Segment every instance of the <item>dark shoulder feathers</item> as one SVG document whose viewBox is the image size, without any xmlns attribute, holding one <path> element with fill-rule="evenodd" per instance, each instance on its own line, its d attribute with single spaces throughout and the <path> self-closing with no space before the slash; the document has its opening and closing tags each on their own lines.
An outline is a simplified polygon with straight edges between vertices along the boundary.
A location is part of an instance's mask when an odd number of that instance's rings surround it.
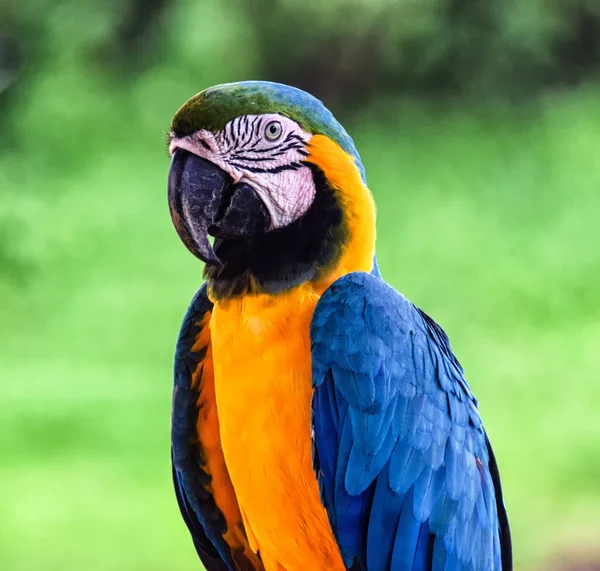
<svg viewBox="0 0 600 571">
<path fill-rule="evenodd" d="M 212 306 L 206 294 L 206 288 L 204 285 L 193 299 L 184 318 L 177 342 L 174 369 L 174 386 L 172 410 L 171 437 L 172 472 L 176 496 L 184 520 L 191 534 L 195 548 L 207 571 L 227 571 L 232 568 L 229 564 L 229 550 L 221 534 L 225 531 L 225 522 L 211 495 L 206 489 L 206 485 L 210 483 L 210 476 L 204 469 L 205 462 L 195 437 L 198 391 L 192 387 L 192 375 L 205 356 L 206 350 L 197 352 L 192 349 L 201 330 L 199 323 Z"/>
</svg>

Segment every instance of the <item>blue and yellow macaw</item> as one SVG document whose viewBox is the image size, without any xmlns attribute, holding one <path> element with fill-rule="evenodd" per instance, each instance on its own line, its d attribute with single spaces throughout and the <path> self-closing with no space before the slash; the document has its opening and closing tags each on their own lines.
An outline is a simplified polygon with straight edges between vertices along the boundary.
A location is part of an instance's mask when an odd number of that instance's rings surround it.
<svg viewBox="0 0 600 571">
<path fill-rule="evenodd" d="M 182 106 L 173 118 L 169 143 L 172 158 L 168 187 L 171 217 L 182 241 L 205 265 L 205 282 L 188 308 L 177 343 L 172 416 L 172 466 L 177 499 L 200 558 L 207 570 L 331 571 L 496 571 L 512 569 L 510 534 L 496 462 L 473 396 L 442 328 L 381 279 L 375 259 L 375 208 L 353 140 L 320 101 L 300 90 L 271 82 L 252 81 L 217 86 L 199 93 Z"/>
</svg>

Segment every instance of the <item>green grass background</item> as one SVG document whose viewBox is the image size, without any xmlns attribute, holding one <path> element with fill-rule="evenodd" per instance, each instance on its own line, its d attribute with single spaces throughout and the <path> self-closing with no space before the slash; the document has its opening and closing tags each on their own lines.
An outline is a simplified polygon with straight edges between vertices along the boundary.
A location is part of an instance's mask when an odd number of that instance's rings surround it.
<svg viewBox="0 0 600 571">
<path fill-rule="evenodd" d="M 59 74 L 48 71 L 34 88 L 35 94 L 17 109 L 17 136 L 3 150 L 0 160 L 0 381 L 0 569 L 14 571 L 122 570 L 157 571 L 199 568 L 186 530 L 178 512 L 170 482 L 169 431 L 172 355 L 181 316 L 201 280 L 201 265 L 184 249 L 171 226 L 166 203 L 167 156 L 162 133 L 178 105 L 202 86 L 157 72 L 125 92 L 101 93 L 98 81 L 75 72 Z M 384 102 L 369 113 L 344 119 L 360 150 L 378 206 L 378 254 L 383 276 L 444 326 L 474 390 L 499 461 L 513 533 L 517 569 L 543 569 L 554 555 L 593 549 L 600 534 L 600 150 L 600 88 L 590 86 L 523 104 L 443 106 L 402 100 Z"/>
</svg>

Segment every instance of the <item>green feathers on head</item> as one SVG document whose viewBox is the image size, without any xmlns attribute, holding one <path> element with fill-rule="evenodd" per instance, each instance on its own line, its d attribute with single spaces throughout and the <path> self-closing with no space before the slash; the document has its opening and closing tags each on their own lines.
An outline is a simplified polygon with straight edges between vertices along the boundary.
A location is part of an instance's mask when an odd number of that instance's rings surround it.
<svg viewBox="0 0 600 571">
<path fill-rule="evenodd" d="M 171 129 L 176 136 L 183 137 L 201 129 L 216 131 L 222 130 L 228 122 L 239 116 L 278 113 L 295 121 L 304 129 L 312 134 L 321 134 L 329 137 L 355 158 L 358 168 L 364 173 L 357 151 L 351 138 L 322 102 L 311 95 L 297 88 L 277 83 L 265 81 L 246 81 L 219 85 L 204 90 L 187 101 L 177 112 L 172 122 Z"/>
</svg>

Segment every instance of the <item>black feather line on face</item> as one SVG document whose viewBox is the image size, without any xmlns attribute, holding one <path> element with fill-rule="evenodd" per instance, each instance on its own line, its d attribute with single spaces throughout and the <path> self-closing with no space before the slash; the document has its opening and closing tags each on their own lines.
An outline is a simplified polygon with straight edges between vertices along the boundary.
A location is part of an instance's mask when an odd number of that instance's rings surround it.
<svg viewBox="0 0 600 571">
<path fill-rule="evenodd" d="M 322 171 L 311 164 L 316 190 L 315 198 L 310 208 L 302 217 L 285 227 L 251 238 L 215 241 L 215 251 L 225 267 L 220 270 L 212 266 L 206 266 L 205 273 L 212 295 L 217 299 L 237 297 L 250 292 L 272 294 L 283 292 L 306 282 L 318 279 L 338 262 L 344 245 L 349 241 L 349 229 L 335 191 L 331 188 Z"/>
<path fill-rule="evenodd" d="M 233 148 L 233 140 L 231 132 L 231 124 L 228 124 L 223 131 L 223 138 L 228 148 L 224 151 L 228 152 L 231 149 Z"/>
<path fill-rule="evenodd" d="M 231 161 L 226 161 L 232 166 L 240 170 L 243 170 L 254 173 L 263 173 L 274 174 L 289 170 L 295 170 L 299 169 L 302 165 L 301 163 L 295 162 L 271 168 L 252 167 L 248 165 L 242 165 L 238 163 Z"/>
<path fill-rule="evenodd" d="M 261 151 L 252 151 L 256 154 L 260 154 L 263 153 L 263 156 L 249 156 L 244 154 L 240 154 L 236 153 L 232 155 L 229 160 L 241 161 L 258 162 L 264 162 L 269 160 L 275 158 L 275 153 L 267 154 L 272 150 L 263 150 Z"/>
<path fill-rule="evenodd" d="M 285 154 L 291 150 L 297 150 L 301 155 L 305 153 L 308 157 L 308 153 L 305 149 L 304 144 L 300 145 L 296 144 L 289 144 L 291 145 L 283 146 L 279 147 L 273 155 L 275 157 L 280 156 Z"/>
<path fill-rule="evenodd" d="M 250 127 L 250 119 L 245 115 L 242 119 L 244 132 L 239 145 L 243 148 L 243 146 L 251 142 L 253 130 Z"/>
<path fill-rule="evenodd" d="M 241 122 L 242 124 L 242 135 L 238 141 L 235 148 L 242 149 L 252 141 L 252 130 L 250 127 L 248 118 L 244 117 Z"/>
<path fill-rule="evenodd" d="M 285 146 L 275 145 L 271 147 L 262 149 L 254 149 L 246 147 L 239 152 L 232 153 L 230 158 L 234 160 L 240 160 L 256 162 L 265 161 L 271 159 L 275 159 L 287 153 L 292 150 L 295 150 L 303 156 L 308 156 L 308 152 L 306 149 L 304 144 L 300 145 L 295 143 Z M 261 156 L 249 156 L 243 153 L 251 153 L 255 155 L 263 155 Z"/>
</svg>

